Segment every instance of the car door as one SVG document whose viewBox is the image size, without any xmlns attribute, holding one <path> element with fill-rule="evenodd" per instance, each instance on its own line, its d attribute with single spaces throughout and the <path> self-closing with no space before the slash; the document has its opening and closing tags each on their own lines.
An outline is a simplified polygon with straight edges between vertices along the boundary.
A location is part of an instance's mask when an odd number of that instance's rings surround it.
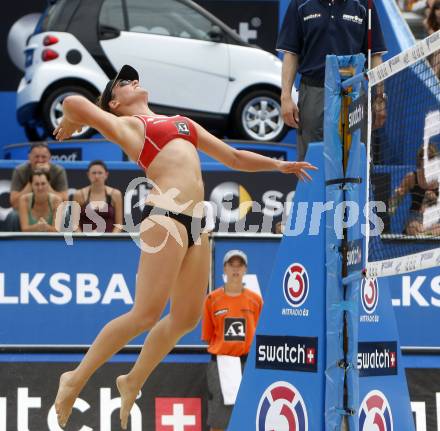
<svg viewBox="0 0 440 431">
<path fill-rule="evenodd" d="M 142 86 L 149 90 L 149 103 L 170 107 L 209 112 L 220 112 L 229 83 L 229 59 L 228 44 L 211 41 L 210 32 L 213 26 L 212 22 L 184 0 L 123 0 L 126 6 L 125 23 L 125 30 L 118 32 L 119 36 L 100 41 L 103 49 L 110 62 L 117 70 L 124 64 L 129 64 L 138 69 Z M 100 24 L 112 28 L 111 15 L 117 15 L 116 9 L 121 0 L 105 0 L 101 9 Z"/>
</svg>

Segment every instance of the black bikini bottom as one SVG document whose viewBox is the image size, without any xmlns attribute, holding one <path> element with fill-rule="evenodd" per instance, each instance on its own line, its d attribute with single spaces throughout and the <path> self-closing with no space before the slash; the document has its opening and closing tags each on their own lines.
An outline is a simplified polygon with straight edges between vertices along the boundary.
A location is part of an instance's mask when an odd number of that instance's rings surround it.
<svg viewBox="0 0 440 431">
<path fill-rule="evenodd" d="M 185 228 L 187 233 L 188 241 L 188 248 L 192 247 L 199 238 L 202 230 L 205 225 L 205 217 L 201 218 L 192 217 L 188 215 L 180 213 L 174 213 L 174 212 L 150 205 L 145 205 L 142 215 L 142 221 L 151 215 L 163 215 L 171 218 L 177 221 L 182 224 Z"/>
</svg>

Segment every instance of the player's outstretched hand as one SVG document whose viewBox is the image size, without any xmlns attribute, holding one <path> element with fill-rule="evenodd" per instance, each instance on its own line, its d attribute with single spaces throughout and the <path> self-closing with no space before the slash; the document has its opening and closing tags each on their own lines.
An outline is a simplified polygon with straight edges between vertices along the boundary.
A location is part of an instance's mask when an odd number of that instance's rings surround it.
<svg viewBox="0 0 440 431">
<path fill-rule="evenodd" d="M 79 132 L 82 128 L 82 126 L 76 123 L 74 123 L 69 120 L 65 117 L 64 116 L 61 120 L 60 124 L 56 127 L 53 133 L 53 136 L 54 134 L 56 140 L 60 141 L 71 138 L 73 134 L 74 133 L 78 131 Z"/>
<path fill-rule="evenodd" d="M 318 168 L 308 162 L 303 161 L 299 162 L 283 161 L 280 165 L 279 171 L 286 174 L 295 174 L 301 181 L 308 180 L 312 181 L 312 178 L 306 170 L 318 170 Z"/>
</svg>

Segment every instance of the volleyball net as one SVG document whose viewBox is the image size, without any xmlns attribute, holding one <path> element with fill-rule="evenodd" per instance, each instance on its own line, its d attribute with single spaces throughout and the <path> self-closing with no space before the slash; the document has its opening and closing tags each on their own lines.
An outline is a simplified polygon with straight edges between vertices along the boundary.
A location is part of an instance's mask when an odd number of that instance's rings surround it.
<svg viewBox="0 0 440 431">
<path fill-rule="evenodd" d="M 367 195 L 370 205 L 369 220 L 367 232 L 367 274 L 372 277 L 385 276 L 408 272 L 440 265 L 440 197 L 439 193 L 440 173 L 440 30 L 410 48 L 368 72 L 368 99 L 369 103 L 367 157 L 368 164 Z"/>
</svg>

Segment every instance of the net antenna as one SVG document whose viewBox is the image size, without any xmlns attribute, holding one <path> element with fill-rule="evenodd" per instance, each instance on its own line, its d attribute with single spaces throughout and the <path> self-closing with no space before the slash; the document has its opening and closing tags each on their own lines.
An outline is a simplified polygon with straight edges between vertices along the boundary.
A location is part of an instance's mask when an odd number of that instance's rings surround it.
<svg viewBox="0 0 440 431">
<path fill-rule="evenodd" d="M 366 274 L 370 277 L 387 276 L 419 270 L 440 265 L 440 195 L 439 191 L 440 177 L 440 30 L 368 72 L 368 94 L 369 106 L 367 142 L 367 158 L 369 166 L 367 177 L 367 201 L 370 207 L 365 232 L 367 239 L 366 255 L 367 259 Z M 384 125 L 376 128 L 376 117 L 386 118 Z"/>
<path fill-rule="evenodd" d="M 367 69 L 369 72 L 372 68 L 372 4 L 373 0 L 368 0 L 368 36 L 367 59 Z M 371 92 L 369 86 L 367 94 L 367 110 L 368 114 L 367 127 L 367 141 L 366 145 L 367 157 L 367 164 L 370 160 L 371 152 L 371 146 L 372 122 L 370 118 L 370 113 L 372 112 L 371 97 Z M 367 222 L 365 226 L 366 245 L 366 249 L 365 253 L 366 257 L 366 262 L 368 262 L 368 240 L 370 233 L 370 223 Z M 367 169 L 366 180 L 366 190 L 367 198 L 366 202 L 369 202 L 368 198 L 370 190 L 370 180 L 369 182 L 370 171 L 371 170 Z"/>
<path fill-rule="evenodd" d="M 371 62 L 372 42 L 372 6 L 373 0 L 368 0 L 368 37 L 367 58 L 367 64 L 368 70 L 371 70 Z"/>
</svg>

